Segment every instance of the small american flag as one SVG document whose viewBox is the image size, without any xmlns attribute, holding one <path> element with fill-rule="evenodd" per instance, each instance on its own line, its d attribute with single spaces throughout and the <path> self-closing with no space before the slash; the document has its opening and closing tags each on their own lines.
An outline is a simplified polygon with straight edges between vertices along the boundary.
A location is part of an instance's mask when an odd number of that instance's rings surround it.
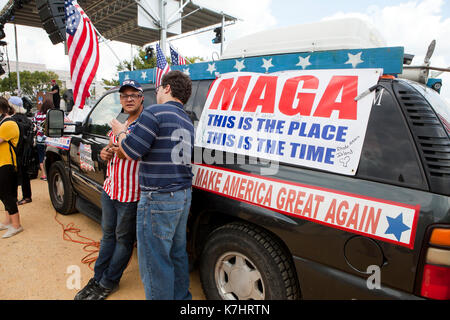
<svg viewBox="0 0 450 320">
<path fill-rule="evenodd" d="M 156 78 L 155 85 L 156 87 L 160 86 L 161 82 L 163 76 L 170 71 L 170 67 L 166 60 L 165 56 L 160 47 L 159 44 L 156 44 L 157 57 L 156 74 Z"/>
<path fill-rule="evenodd" d="M 76 0 L 65 0 L 66 36 L 70 66 L 71 78 L 73 89 L 74 106 L 83 109 L 85 103 L 85 99 L 89 96 L 89 88 L 97 71 L 99 62 L 99 47 L 97 35 L 91 21 L 78 4 Z"/>
<path fill-rule="evenodd" d="M 170 47 L 171 57 L 172 65 L 185 65 L 186 63 L 186 62 L 185 58 L 181 55 L 171 46 Z"/>
</svg>

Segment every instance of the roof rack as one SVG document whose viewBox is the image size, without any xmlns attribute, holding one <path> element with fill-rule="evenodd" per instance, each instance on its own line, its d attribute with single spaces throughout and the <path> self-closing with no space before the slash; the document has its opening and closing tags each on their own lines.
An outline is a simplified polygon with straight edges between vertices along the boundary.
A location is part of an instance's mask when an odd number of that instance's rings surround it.
<svg viewBox="0 0 450 320">
<path fill-rule="evenodd" d="M 178 66 L 171 66 L 171 70 L 179 70 L 189 75 L 192 80 L 198 80 L 215 79 L 221 74 L 233 72 L 246 72 L 269 73 L 291 70 L 332 69 L 375 68 L 383 68 L 384 74 L 397 75 L 403 73 L 403 65 L 404 47 L 383 47 L 381 48 L 357 49 L 335 50 L 312 52 L 304 52 L 280 54 L 251 57 L 239 59 L 228 59 L 204 62 Z M 120 83 L 127 79 L 133 79 L 143 83 L 154 83 L 155 79 L 155 68 L 149 69 L 119 72 L 119 79 Z"/>
</svg>

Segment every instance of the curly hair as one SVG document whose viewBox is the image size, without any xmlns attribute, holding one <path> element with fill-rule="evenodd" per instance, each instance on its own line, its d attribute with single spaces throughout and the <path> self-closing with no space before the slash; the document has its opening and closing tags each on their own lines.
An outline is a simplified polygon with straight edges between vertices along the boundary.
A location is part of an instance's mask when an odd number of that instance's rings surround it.
<svg viewBox="0 0 450 320">
<path fill-rule="evenodd" d="M 172 96 L 173 97 L 180 100 L 185 105 L 189 99 L 191 95 L 192 89 L 192 83 L 191 79 L 187 75 L 180 71 L 176 70 L 172 70 L 163 76 L 161 84 L 163 88 L 164 86 L 170 85 Z"/>
</svg>

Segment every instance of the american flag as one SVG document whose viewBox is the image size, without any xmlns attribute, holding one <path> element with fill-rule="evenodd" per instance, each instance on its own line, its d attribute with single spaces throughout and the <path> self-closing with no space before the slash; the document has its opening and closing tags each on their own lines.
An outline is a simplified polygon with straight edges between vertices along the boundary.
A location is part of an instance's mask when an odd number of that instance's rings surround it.
<svg viewBox="0 0 450 320">
<path fill-rule="evenodd" d="M 93 24 L 78 4 L 76 0 L 65 0 L 66 36 L 70 66 L 71 78 L 73 89 L 74 106 L 83 109 L 85 103 L 85 99 L 89 96 L 89 89 L 97 70 L 99 62 L 99 48 L 97 36 Z"/>
<path fill-rule="evenodd" d="M 156 78 L 155 85 L 156 87 L 160 86 L 161 82 L 163 76 L 170 71 L 170 67 L 166 60 L 165 56 L 160 47 L 159 44 L 156 44 L 157 57 L 156 62 L 157 62 L 156 69 Z"/>
<path fill-rule="evenodd" d="M 186 63 L 186 62 L 185 58 L 181 55 L 171 46 L 170 47 L 171 57 L 172 65 L 185 65 Z"/>
</svg>

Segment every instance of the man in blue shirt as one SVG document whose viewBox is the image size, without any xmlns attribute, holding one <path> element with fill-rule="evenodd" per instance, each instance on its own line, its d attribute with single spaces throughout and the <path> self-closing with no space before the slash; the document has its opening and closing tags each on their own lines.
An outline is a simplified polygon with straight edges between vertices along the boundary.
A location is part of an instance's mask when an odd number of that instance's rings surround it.
<svg viewBox="0 0 450 320">
<path fill-rule="evenodd" d="M 125 127 L 116 120 L 111 121 L 112 130 L 118 139 L 120 149 L 128 159 L 136 160 L 140 158 L 139 180 L 141 191 L 137 214 L 137 234 L 139 267 L 147 299 L 179 300 L 192 298 L 189 289 L 189 277 L 188 256 L 186 250 L 186 228 L 191 199 L 192 174 L 191 165 L 191 158 L 194 142 L 194 127 L 183 107 L 190 97 L 192 85 L 189 77 L 180 71 L 171 71 L 162 78 L 161 85 L 155 89 L 157 103 L 146 107 L 138 119 L 132 131 L 128 135 Z"/>
</svg>

